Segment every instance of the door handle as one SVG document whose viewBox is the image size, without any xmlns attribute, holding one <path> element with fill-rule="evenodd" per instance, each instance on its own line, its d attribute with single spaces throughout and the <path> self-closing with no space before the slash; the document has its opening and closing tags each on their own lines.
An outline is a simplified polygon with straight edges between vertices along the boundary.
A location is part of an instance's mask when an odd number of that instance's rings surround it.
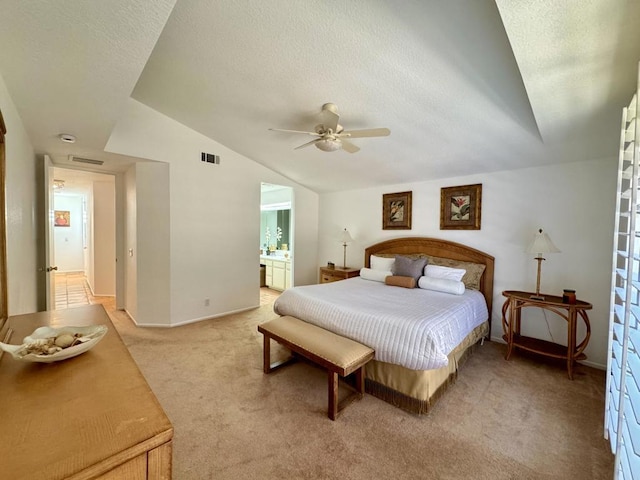
<svg viewBox="0 0 640 480">
<path fill-rule="evenodd" d="M 58 269 L 58 267 L 56 266 L 51 266 L 47 267 L 46 271 L 48 272 L 55 271 L 53 270 L 57 271 Z"/>
</svg>

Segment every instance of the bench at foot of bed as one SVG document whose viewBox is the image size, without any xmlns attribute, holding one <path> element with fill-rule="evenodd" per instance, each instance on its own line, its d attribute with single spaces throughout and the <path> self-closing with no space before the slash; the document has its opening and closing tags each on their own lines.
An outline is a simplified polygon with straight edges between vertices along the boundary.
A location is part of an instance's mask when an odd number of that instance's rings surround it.
<svg viewBox="0 0 640 480">
<path fill-rule="evenodd" d="M 364 345 L 293 317 L 289 316 L 283 316 L 265 323 L 258 326 L 258 331 L 264 335 L 263 368 L 265 375 L 290 362 L 293 358 L 277 363 L 271 364 L 270 351 L 270 340 L 272 339 L 328 371 L 328 415 L 331 420 L 335 420 L 340 412 L 355 399 L 361 399 L 364 393 L 364 365 L 374 357 L 374 350 Z M 338 375 L 345 377 L 353 373 L 356 377 L 355 393 L 338 404 Z"/>
</svg>

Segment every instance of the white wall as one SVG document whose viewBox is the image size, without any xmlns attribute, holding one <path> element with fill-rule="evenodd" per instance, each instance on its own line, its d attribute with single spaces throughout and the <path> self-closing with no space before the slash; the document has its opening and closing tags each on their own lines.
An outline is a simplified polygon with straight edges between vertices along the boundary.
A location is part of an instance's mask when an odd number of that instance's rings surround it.
<svg viewBox="0 0 640 480">
<path fill-rule="evenodd" d="M 84 198 L 78 195 L 64 195 L 56 194 L 54 197 L 54 210 L 70 211 L 70 219 L 69 226 L 53 226 L 54 242 L 55 262 L 59 272 L 84 272 L 85 268 L 84 257 L 83 234 L 83 210 L 82 205 Z"/>
<path fill-rule="evenodd" d="M 501 292 L 509 289 L 535 291 L 537 261 L 524 251 L 537 229 L 544 228 L 562 253 L 548 255 L 542 267 L 541 291 L 561 296 L 563 288 L 575 288 L 579 298 L 593 303 L 593 310 L 589 312 L 593 334 L 586 351 L 589 363 L 602 367 L 606 365 L 608 330 L 617 159 L 612 159 L 500 172 L 487 174 L 322 195 L 320 199 L 320 231 L 319 264 L 326 265 L 327 261 L 341 263 L 342 245 L 336 240 L 342 228 L 348 228 L 355 242 L 347 247 L 347 264 L 356 267 L 364 266 L 364 247 L 386 239 L 404 236 L 424 236 L 447 239 L 469 245 L 495 256 L 495 276 L 492 324 L 492 339 L 500 341 L 502 334 L 500 310 L 504 301 Z M 440 187 L 482 183 L 482 222 L 480 231 L 439 230 L 440 200 Z M 391 231 L 382 229 L 382 193 L 413 191 L 412 230 Z M 548 312 L 549 329 L 544 317 L 534 309 L 529 309 L 523 316 L 523 334 L 566 343 L 566 322 Z M 580 326 L 579 337 L 585 331 Z"/>
<path fill-rule="evenodd" d="M 94 269 L 93 284 L 90 285 L 95 295 L 104 296 L 115 296 L 116 268 L 116 224 L 115 201 L 115 183 L 111 181 L 93 181 L 93 208 L 91 214 L 93 220 L 92 225 L 93 229 L 92 242 Z"/>
<path fill-rule="evenodd" d="M 170 326 L 172 322 L 171 311 L 171 279 L 170 220 L 169 171 L 169 165 L 165 163 L 149 163 L 136 163 L 136 242 L 128 247 L 134 251 L 131 259 L 137 263 L 136 271 L 137 279 L 136 289 L 137 295 L 137 316 L 133 319 L 141 325 Z"/>
<path fill-rule="evenodd" d="M 19 115 L 4 83 L 4 79 L 0 75 L 0 106 L 7 130 L 6 139 L 6 180 L 7 258 L 8 292 L 8 305 L 9 315 L 33 312 L 37 310 L 37 260 L 38 256 L 37 239 L 38 233 L 36 213 L 37 209 L 36 162 L 35 154 Z"/>
<path fill-rule="evenodd" d="M 106 147 L 107 151 L 169 163 L 169 191 L 162 193 L 169 201 L 170 243 L 170 324 L 175 325 L 259 306 L 259 239 L 261 182 L 290 186 L 294 188 L 296 256 L 294 266 L 294 281 L 296 285 L 315 283 L 317 278 L 317 239 L 318 195 L 134 100 L 130 100 Z M 206 164 L 200 161 L 201 151 L 221 156 L 221 165 Z M 139 295 L 136 320 L 140 324 L 155 324 L 155 319 L 141 316 L 141 299 Z M 137 276 L 157 268 L 149 263 L 137 261 Z M 144 223 L 137 219 L 138 251 L 145 243 L 140 237 Z M 163 300 L 157 291 L 147 301 Z M 140 189 L 141 181 L 138 177 L 134 184 Z M 149 231 L 148 239 L 153 242 L 153 231 Z M 210 306 L 204 305 L 207 298 Z"/>
</svg>

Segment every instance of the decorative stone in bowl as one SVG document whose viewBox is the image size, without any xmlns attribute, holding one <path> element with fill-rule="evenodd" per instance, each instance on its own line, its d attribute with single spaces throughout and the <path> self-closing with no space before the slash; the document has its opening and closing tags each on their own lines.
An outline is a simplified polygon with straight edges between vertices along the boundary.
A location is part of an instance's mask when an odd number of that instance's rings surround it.
<svg viewBox="0 0 640 480">
<path fill-rule="evenodd" d="M 30 362 L 50 363 L 63 360 L 77 356 L 89 350 L 103 338 L 108 329 L 105 325 L 79 327 L 70 326 L 58 327 L 41 327 L 37 329 L 30 335 L 24 338 L 22 345 L 11 345 L 0 342 L 0 349 L 12 355 L 14 359 Z"/>
</svg>

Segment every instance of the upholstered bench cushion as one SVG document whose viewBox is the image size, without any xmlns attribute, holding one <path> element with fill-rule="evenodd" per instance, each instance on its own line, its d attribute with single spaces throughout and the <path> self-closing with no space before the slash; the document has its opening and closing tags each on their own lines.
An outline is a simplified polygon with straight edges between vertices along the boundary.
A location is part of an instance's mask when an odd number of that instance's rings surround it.
<svg viewBox="0 0 640 480">
<path fill-rule="evenodd" d="M 348 374 L 360 365 L 365 357 L 371 357 L 374 351 L 369 347 L 293 317 L 283 316 L 260 325 L 260 329 L 269 332 L 272 336 L 281 338 L 321 358 L 334 365 Z"/>
</svg>

